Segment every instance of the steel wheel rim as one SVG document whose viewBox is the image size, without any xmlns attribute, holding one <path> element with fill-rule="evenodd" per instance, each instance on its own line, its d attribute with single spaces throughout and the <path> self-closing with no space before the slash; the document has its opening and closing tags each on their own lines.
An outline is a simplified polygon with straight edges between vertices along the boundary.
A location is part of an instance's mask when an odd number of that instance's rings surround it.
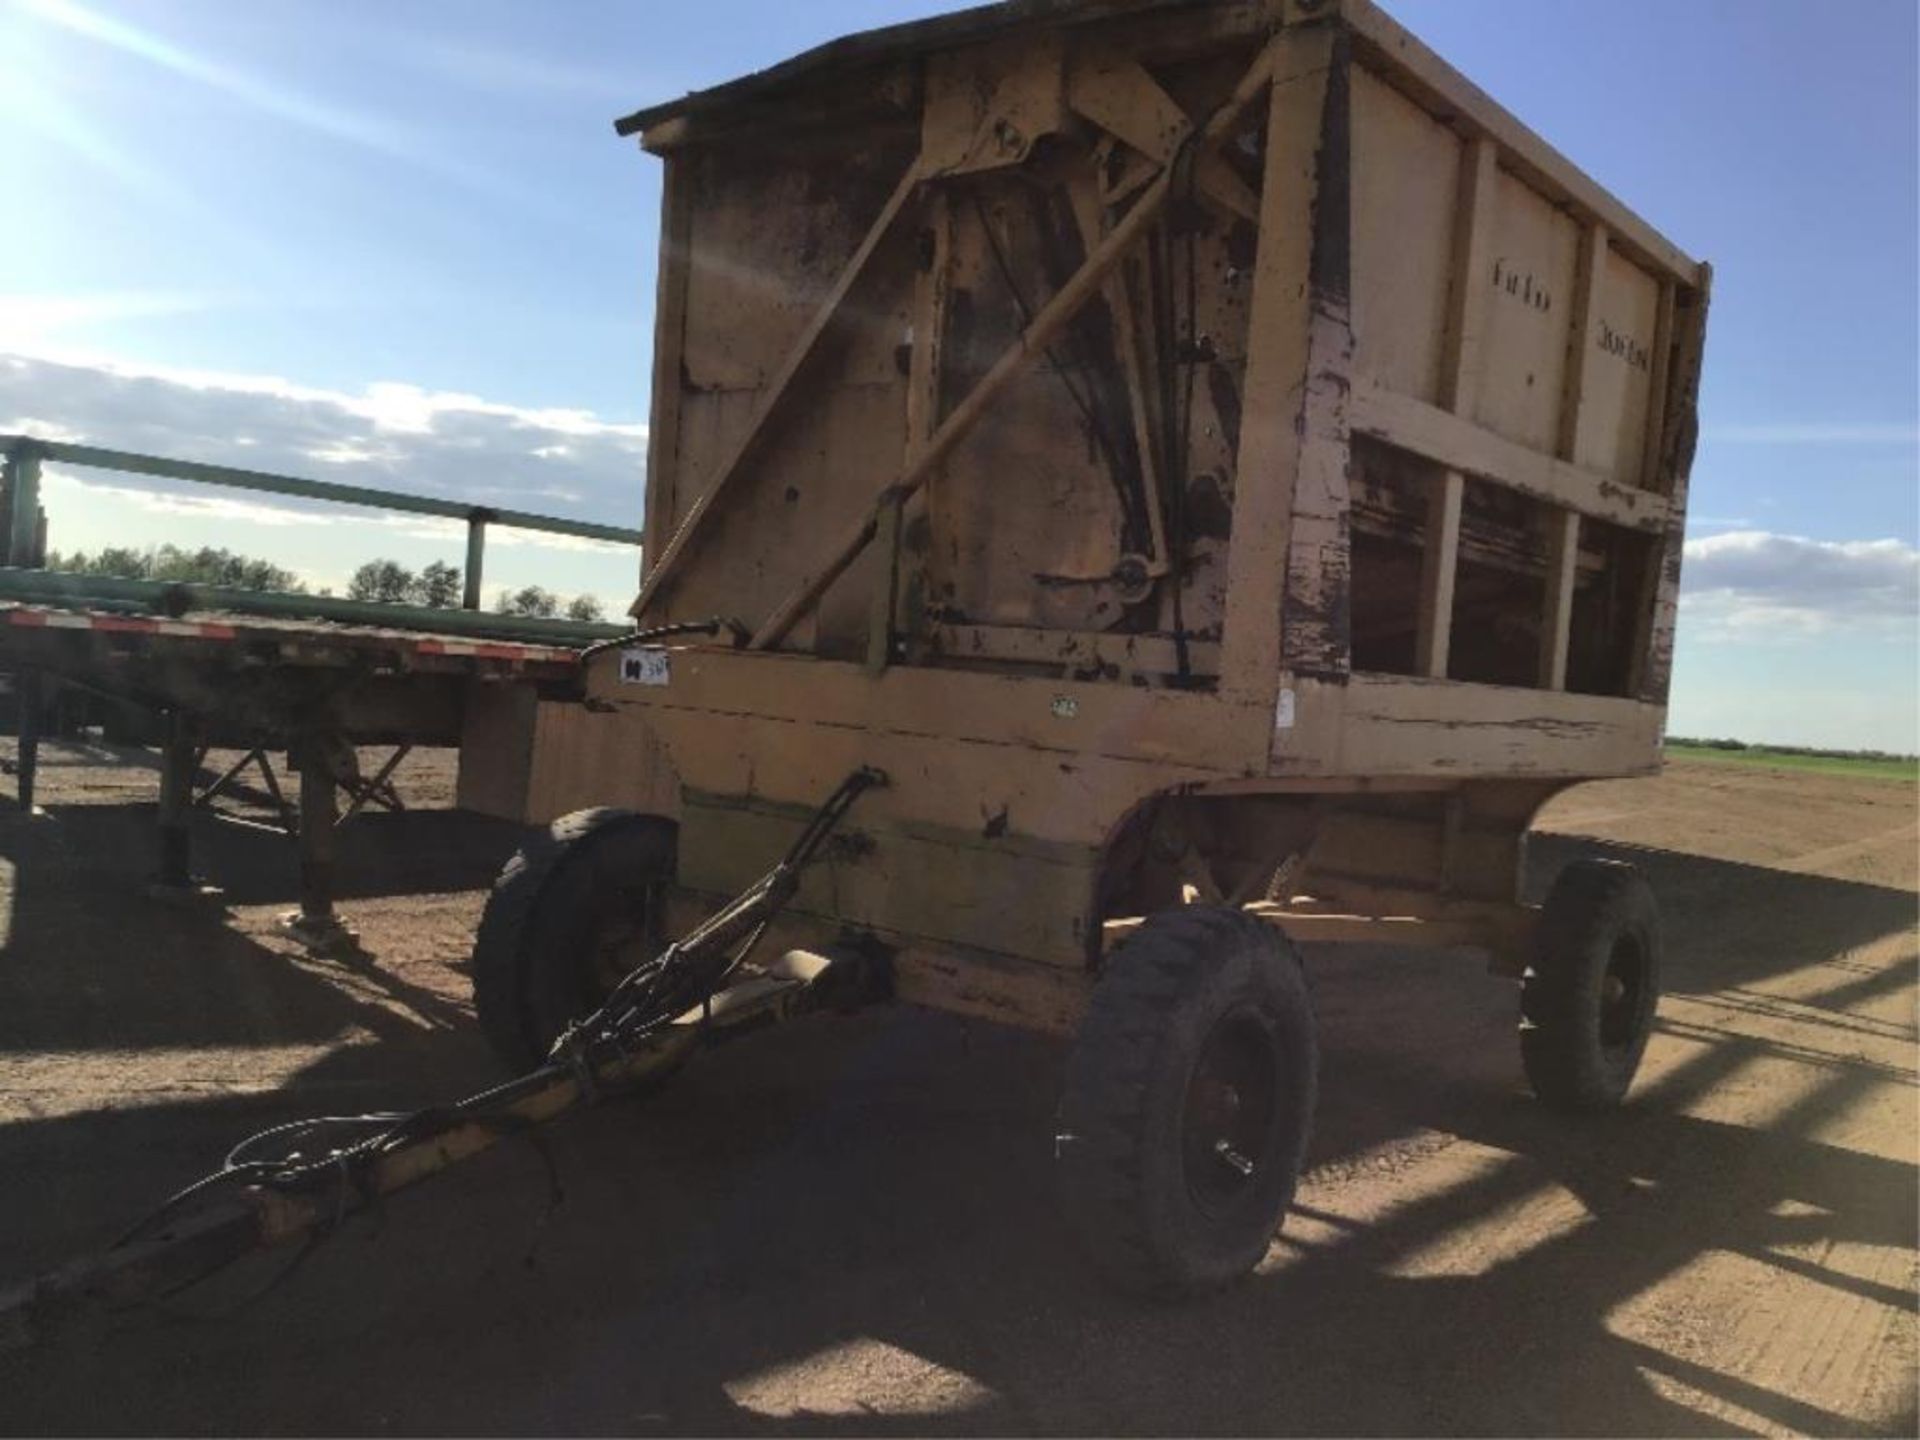
<svg viewBox="0 0 1920 1440">
<path fill-rule="evenodd" d="M 1202 1211 L 1213 1216 L 1232 1208 L 1259 1189 L 1278 1148 L 1274 1131 L 1281 1091 L 1279 1041 L 1263 1017 L 1249 1006 L 1222 1015 L 1210 1030 L 1190 1075 L 1182 1110 L 1182 1162 L 1189 1193 Z"/>
<path fill-rule="evenodd" d="M 584 999 L 589 1006 L 598 1005 L 626 975 L 660 948 L 653 887 L 620 890 L 594 919 L 577 971 Z"/>
<path fill-rule="evenodd" d="M 1614 942 L 1600 985 L 1599 1035 L 1601 1047 L 1609 1053 L 1619 1053 L 1630 1049 L 1638 1036 L 1647 980 L 1646 954 L 1638 939 L 1631 935 L 1622 935 Z"/>
</svg>

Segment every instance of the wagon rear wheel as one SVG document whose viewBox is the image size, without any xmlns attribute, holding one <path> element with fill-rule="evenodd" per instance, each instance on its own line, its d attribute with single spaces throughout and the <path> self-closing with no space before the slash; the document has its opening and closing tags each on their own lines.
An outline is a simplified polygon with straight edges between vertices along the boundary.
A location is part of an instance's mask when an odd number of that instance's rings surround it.
<svg viewBox="0 0 1920 1440">
<path fill-rule="evenodd" d="M 1521 1048 L 1524 1067 L 1536 1095 L 1545 1103 L 1564 1110 L 1595 1110 L 1621 1103 L 1644 1054 L 1661 990 L 1659 918 L 1652 890 L 1633 867 L 1615 862 L 1582 859 L 1567 866 L 1556 880 L 1540 916 L 1533 956 L 1522 982 Z"/>
<path fill-rule="evenodd" d="M 1299 960 L 1279 930 L 1237 910 L 1194 906 L 1154 915 L 1114 953 L 1097 988 L 1070 1059 L 1057 1125 L 1057 1168 L 1068 1219 L 1098 1267 L 1125 1288 L 1161 1295 L 1190 1294 L 1224 1285 L 1251 1270 L 1263 1257 L 1292 1200 L 1306 1148 L 1316 1093 L 1317 1059 L 1313 1016 Z"/>
<path fill-rule="evenodd" d="M 569 1023 L 593 1011 L 626 973 L 662 948 L 661 891 L 674 872 L 677 826 L 659 817 L 601 807 L 568 815 L 521 849 L 504 868 L 488 900 L 475 943 L 471 967 L 476 1013 L 493 1048 L 516 1073 L 537 1066 Z"/>
</svg>

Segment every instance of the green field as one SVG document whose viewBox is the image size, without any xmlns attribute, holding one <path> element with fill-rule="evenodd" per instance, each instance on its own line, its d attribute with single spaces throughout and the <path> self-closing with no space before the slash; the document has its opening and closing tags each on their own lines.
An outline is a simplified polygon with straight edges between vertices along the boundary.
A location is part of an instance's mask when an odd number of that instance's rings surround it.
<svg viewBox="0 0 1920 1440">
<path fill-rule="evenodd" d="M 1865 778 L 1920 781 L 1920 760 L 1913 757 L 1853 754 L 1792 749 L 1782 750 L 1758 746 L 1733 749 L 1687 740 L 1669 739 L 1664 746 L 1668 760 L 1779 768 Z"/>
</svg>

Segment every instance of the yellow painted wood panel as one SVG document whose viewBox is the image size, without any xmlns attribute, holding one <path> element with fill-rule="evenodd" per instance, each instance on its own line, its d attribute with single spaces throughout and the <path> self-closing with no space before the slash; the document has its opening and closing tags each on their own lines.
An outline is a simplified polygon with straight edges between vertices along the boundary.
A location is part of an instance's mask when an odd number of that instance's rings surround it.
<svg viewBox="0 0 1920 1440">
<path fill-rule="evenodd" d="M 912 157 L 911 148 L 890 149 L 869 145 L 837 145 L 830 154 L 797 154 L 789 148 L 756 153 L 739 147 L 674 162 L 693 167 L 689 201 L 692 206 L 683 381 L 692 391 L 758 389 L 769 382 L 834 285 Z M 868 354 L 864 381 L 881 381 L 893 363 L 890 353 Z"/>
<path fill-rule="evenodd" d="M 1462 145 L 1459 137 L 1411 101 L 1363 69 L 1354 68 L 1352 96 L 1352 316 L 1358 365 L 1390 388 L 1438 404 Z"/>
<path fill-rule="evenodd" d="M 1282 690 L 1293 698 L 1286 715 L 1293 723 L 1275 730 L 1274 774 L 1325 771 L 1361 775 L 1413 775 L 1582 777 L 1647 773 L 1656 768 L 1664 707 L 1626 700 L 1405 677 L 1354 674 L 1345 686 L 1291 677 Z"/>
<path fill-rule="evenodd" d="M 1496 182 L 1492 272 L 1484 316 L 1482 374 L 1472 414 L 1479 423 L 1511 441 L 1551 454 L 1558 430 L 1580 227 L 1524 182 L 1503 169 Z"/>
<path fill-rule="evenodd" d="M 1044 841 L 1096 845 L 1139 799 L 1172 786 L 1212 779 L 1211 773 L 1176 764 L 1093 757 L 1071 758 L 1003 744 L 872 732 L 860 729 L 688 711 L 662 711 L 646 718 L 667 748 L 684 783 L 699 790 L 797 804 L 819 804 L 853 769 L 867 764 L 885 770 L 893 784 L 861 799 L 862 815 L 877 820 L 922 823 L 980 834 L 999 830 Z"/>
<path fill-rule="evenodd" d="M 1639 530 L 1658 531 L 1667 523 L 1671 506 L 1657 494 L 1619 483 L 1529 446 L 1516 444 L 1491 431 L 1408 397 L 1395 395 L 1360 378 L 1355 384 L 1352 409 L 1354 430 L 1444 466 L 1597 519 Z"/>
<path fill-rule="evenodd" d="M 1072 858 L 1044 859 L 1008 841 L 969 843 L 969 837 L 906 833 L 879 823 L 863 806 L 842 825 L 840 835 L 860 838 L 855 853 L 831 848 L 806 874 L 792 908 L 850 924 L 974 946 L 1075 968 L 1085 961 L 1098 852 L 1091 846 Z M 792 844 L 804 822 L 801 816 L 754 807 L 694 800 L 684 808 L 678 856 L 678 882 L 687 888 L 722 895 L 735 895 L 772 867 Z"/>
<path fill-rule="evenodd" d="M 701 714 L 755 716 L 832 725 L 867 732 L 973 739 L 1055 753 L 1055 758 L 1103 756 L 1172 762 L 1192 769 L 1248 774 L 1257 769 L 1261 750 L 1244 746 L 1250 706 L 1205 693 L 901 667 L 872 678 L 862 667 L 792 655 L 686 649 L 673 652 L 671 683 L 657 688 L 620 684 L 618 656 L 610 653 L 591 667 L 588 684 L 594 698 Z"/>
<path fill-rule="evenodd" d="M 536 696 L 530 687 L 515 685 L 488 685 L 475 682 L 468 687 L 463 708 L 456 802 L 461 809 L 517 821 L 524 818 L 535 737 Z"/>
<path fill-rule="evenodd" d="M 583 808 L 611 806 L 674 818 L 680 814 L 679 786 L 669 756 L 652 731 L 623 722 L 623 717 L 564 703 L 539 701 L 534 719 L 534 736 L 523 820 L 543 824 Z"/>
<path fill-rule="evenodd" d="M 1341 14 L 1356 38 L 1356 55 L 1370 68 L 1391 72 L 1398 83 L 1419 94 L 1434 111 L 1448 115 L 1463 131 L 1487 135 L 1499 142 L 1516 168 L 1550 191 L 1555 202 L 1568 204 L 1605 224 L 1644 260 L 1686 286 L 1706 282 L 1700 265 L 1619 201 L 1370 0 L 1341 0 Z"/>
<path fill-rule="evenodd" d="M 1583 369 L 1583 419 L 1580 446 L 1571 458 L 1579 465 L 1604 473 L 1627 485 L 1640 485 L 1644 473 L 1648 414 L 1660 303 L 1659 287 L 1651 275 L 1612 249 L 1606 257 L 1598 289 L 1595 323 L 1591 327 L 1588 356 Z"/>
</svg>

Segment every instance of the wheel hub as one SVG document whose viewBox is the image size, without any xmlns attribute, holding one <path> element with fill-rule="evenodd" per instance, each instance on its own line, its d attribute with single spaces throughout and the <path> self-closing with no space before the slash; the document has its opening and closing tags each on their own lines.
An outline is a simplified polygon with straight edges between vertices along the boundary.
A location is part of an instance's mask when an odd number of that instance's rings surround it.
<svg viewBox="0 0 1920 1440">
<path fill-rule="evenodd" d="M 644 891 L 621 893 L 613 897 L 593 927 L 581 971 L 590 999 L 596 1000 L 610 993 L 626 976 L 660 949 L 661 941 L 655 919 L 657 908 L 652 895 Z"/>
<path fill-rule="evenodd" d="M 1604 1049 L 1617 1050 L 1633 1045 L 1641 1021 L 1640 1010 L 1646 979 L 1645 956 L 1632 936 L 1623 935 L 1615 944 L 1600 989 L 1600 1040 Z"/>
<path fill-rule="evenodd" d="M 1182 1150 L 1186 1180 L 1197 1204 L 1212 1212 L 1231 1204 L 1252 1188 L 1268 1160 L 1278 1096 L 1278 1053 L 1273 1034 L 1254 1011 L 1232 1012 L 1217 1022 L 1201 1051 L 1190 1078 L 1182 1116 Z"/>
</svg>

